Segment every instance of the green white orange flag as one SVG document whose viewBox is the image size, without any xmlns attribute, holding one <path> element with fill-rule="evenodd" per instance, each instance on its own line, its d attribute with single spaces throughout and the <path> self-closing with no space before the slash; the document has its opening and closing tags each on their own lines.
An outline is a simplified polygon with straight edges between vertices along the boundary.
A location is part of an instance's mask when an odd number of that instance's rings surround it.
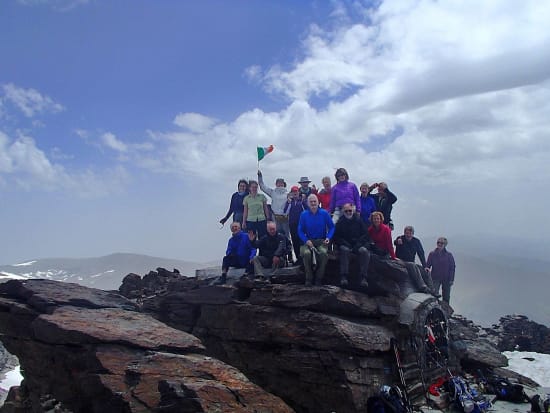
<svg viewBox="0 0 550 413">
<path fill-rule="evenodd" d="M 258 161 L 258 162 L 263 159 L 266 155 L 270 153 L 274 150 L 274 146 L 272 145 L 271 145 L 267 147 L 257 147 Z"/>
</svg>

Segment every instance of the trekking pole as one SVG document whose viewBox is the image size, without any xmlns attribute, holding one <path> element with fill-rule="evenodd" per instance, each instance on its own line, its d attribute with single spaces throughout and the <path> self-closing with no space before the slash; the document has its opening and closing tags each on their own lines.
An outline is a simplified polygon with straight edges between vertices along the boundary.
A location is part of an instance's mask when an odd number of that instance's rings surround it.
<svg viewBox="0 0 550 413">
<path fill-rule="evenodd" d="M 406 406 L 405 406 L 407 410 L 408 411 L 412 413 L 413 411 L 412 407 L 410 403 L 408 392 L 403 370 L 403 365 L 402 365 L 398 349 L 394 339 L 392 339 L 391 344 L 393 348 L 396 359 L 396 361 L 401 382 L 401 383 L 403 387 L 403 391 L 405 398 Z"/>
</svg>

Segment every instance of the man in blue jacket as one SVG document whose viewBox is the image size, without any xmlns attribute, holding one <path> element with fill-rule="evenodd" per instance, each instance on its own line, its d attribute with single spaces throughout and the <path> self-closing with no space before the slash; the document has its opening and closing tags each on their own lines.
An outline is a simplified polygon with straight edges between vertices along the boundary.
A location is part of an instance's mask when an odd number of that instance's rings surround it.
<svg viewBox="0 0 550 413">
<path fill-rule="evenodd" d="M 300 249 L 300 254 L 302 258 L 306 276 L 305 286 L 312 286 L 314 272 L 313 263 L 314 258 L 316 262 L 315 279 L 315 285 L 322 285 L 322 282 L 328 257 L 327 247 L 334 234 L 335 227 L 331 217 L 327 211 L 319 207 L 318 199 L 316 195 L 312 194 L 307 198 L 309 209 L 301 213 L 298 226 L 298 235 L 304 244 Z"/>
<path fill-rule="evenodd" d="M 226 283 L 227 273 L 230 267 L 241 268 L 245 268 L 245 274 L 253 274 L 252 260 L 256 254 L 256 250 L 252 245 L 249 236 L 246 232 L 241 231 L 241 224 L 238 222 L 233 222 L 230 227 L 232 235 L 228 242 L 227 250 L 222 262 L 222 273 L 220 278 L 216 282 L 218 285 Z"/>
</svg>

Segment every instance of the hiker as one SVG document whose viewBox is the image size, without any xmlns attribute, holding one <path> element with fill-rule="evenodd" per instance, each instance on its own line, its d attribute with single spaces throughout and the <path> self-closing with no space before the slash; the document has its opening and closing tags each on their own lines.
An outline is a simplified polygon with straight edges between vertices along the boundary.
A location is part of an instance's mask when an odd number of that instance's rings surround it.
<svg viewBox="0 0 550 413">
<path fill-rule="evenodd" d="M 231 198 L 229 209 L 225 217 L 224 217 L 219 221 L 223 226 L 233 213 L 233 222 L 243 223 L 243 217 L 244 207 L 243 202 L 244 198 L 248 195 L 248 182 L 244 179 L 240 179 L 238 182 L 238 191 L 233 194 Z"/>
<path fill-rule="evenodd" d="M 323 188 L 319 191 L 318 190 L 317 196 L 319 201 L 320 207 L 328 211 L 330 206 L 331 192 L 331 181 L 330 177 L 326 176 L 322 178 L 322 184 Z"/>
<path fill-rule="evenodd" d="M 267 234 L 260 239 L 256 239 L 254 234 L 250 232 L 251 243 L 253 247 L 258 249 L 258 255 L 254 256 L 252 261 L 254 268 L 254 274 L 264 280 L 263 268 L 271 268 L 276 269 L 283 265 L 286 253 L 286 237 L 282 234 L 277 232 L 276 222 L 270 221 L 267 224 Z"/>
<path fill-rule="evenodd" d="M 317 196 L 312 193 L 308 198 L 308 202 L 309 208 L 302 212 L 299 219 L 298 232 L 299 236 L 304 243 L 300 249 L 300 254 L 302 258 L 306 276 L 305 285 L 312 286 L 314 272 L 315 270 L 315 285 L 321 286 L 326 264 L 328 258 L 327 249 L 329 243 L 334 233 L 334 225 L 328 212 L 321 208 L 319 208 Z M 312 268 L 315 264 L 316 268 Z"/>
<path fill-rule="evenodd" d="M 284 211 L 288 216 L 289 222 L 289 226 L 293 250 L 296 258 L 295 264 L 301 264 L 300 247 L 302 244 L 301 240 L 298 234 L 298 226 L 301 213 L 307 209 L 307 203 L 300 198 L 298 186 L 293 186 L 288 196 L 287 203 L 285 206 Z"/>
<path fill-rule="evenodd" d="M 334 239 L 333 240 L 339 252 L 340 270 L 340 285 L 345 288 L 348 284 L 350 252 L 356 254 L 359 259 L 359 277 L 361 286 L 368 287 L 367 278 L 367 273 L 370 260 L 370 254 L 367 248 L 370 242 L 370 239 L 366 223 L 353 211 L 353 207 L 351 203 L 347 203 L 342 206 L 343 217 L 338 220 L 335 227 Z"/>
<path fill-rule="evenodd" d="M 275 182 L 275 188 L 270 188 L 265 185 L 262 176 L 262 172 L 258 169 L 258 180 L 261 190 L 265 193 L 272 199 L 271 208 L 273 215 L 273 219 L 275 222 L 277 227 L 277 231 L 284 234 L 288 238 L 290 238 L 290 233 L 288 221 L 288 215 L 284 210 L 288 196 L 288 191 L 286 188 L 286 183 L 283 178 L 277 178 Z"/>
<path fill-rule="evenodd" d="M 346 203 L 351 203 L 355 213 L 361 214 L 361 203 L 359 197 L 359 192 L 355 184 L 349 181 L 349 175 L 345 168 L 338 168 L 335 173 L 335 177 L 337 182 L 332 188 L 329 211 L 332 215 L 333 222 L 336 224 L 341 214 L 341 208 Z"/>
<path fill-rule="evenodd" d="M 421 243 L 419 239 L 413 236 L 414 234 L 414 230 L 413 226 L 406 226 L 404 229 L 404 235 L 398 236 L 394 241 L 396 257 L 404 261 L 409 262 L 415 262 L 415 258 L 417 254 L 421 263 L 424 268 L 426 267 L 426 263 L 424 250 Z"/>
<path fill-rule="evenodd" d="M 451 286 L 453 285 L 455 276 L 455 267 L 456 267 L 453 255 L 446 249 L 448 241 L 444 236 L 437 239 L 436 249 L 429 253 L 426 266 L 426 269 L 430 271 L 433 282 L 435 292 L 438 293 L 441 285 L 442 289 L 442 293 L 443 301 L 449 303 Z"/>
<path fill-rule="evenodd" d="M 394 228 L 391 216 L 393 205 L 397 200 L 397 197 L 389 190 L 388 186 L 384 181 L 379 183 L 375 183 L 372 187 L 371 185 L 371 190 L 377 187 L 377 193 L 373 195 L 376 205 L 377 211 L 382 212 L 384 219 L 384 224 L 388 225 L 391 230 L 395 229 Z"/>
<path fill-rule="evenodd" d="M 267 198 L 262 194 L 258 194 L 258 183 L 252 179 L 249 183 L 249 189 L 250 193 L 243 200 L 244 208 L 242 230 L 250 230 L 257 233 L 258 238 L 263 237 L 266 233 L 266 224 L 269 213 L 267 205 Z"/>
<path fill-rule="evenodd" d="M 222 273 L 220 277 L 215 283 L 219 285 L 226 283 L 227 273 L 230 267 L 241 268 L 245 268 L 245 275 L 252 274 L 253 272 L 252 262 L 253 258 L 256 254 L 256 249 L 254 249 L 247 234 L 243 231 L 241 231 L 241 224 L 238 222 L 233 222 L 230 227 L 232 234 L 228 242 L 226 253 L 222 261 Z"/>
<path fill-rule="evenodd" d="M 309 195 L 313 194 L 317 194 L 317 190 L 314 184 L 310 188 L 309 185 L 311 182 L 307 176 L 302 176 L 298 182 L 300 184 L 299 193 L 300 196 L 302 200 L 303 201 L 307 202 Z"/>
<path fill-rule="evenodd" d="M 397 259 L 396 258 L 392 242 L 390 227 L 383 223 L 384 221 L 384 215 L 379 211 L 375 211 L 370 215 L 371 226 L 367 229 L 372 242 L 370 245 L 371 251 L 380 256 L 389 256 L 393 259 Z"/>
<path fill-rule="evenodd" d="M 371 225 L 370 218 L 370 214 L 376 210 L 376 205 L 374 196 L 370 194 L 371 190 L 369 184 L 365 182 L 360 185 L 360 194 L 361 210 L 360 214 L 361 218 L 367 225 L 367 227 Z"/>
</svg>

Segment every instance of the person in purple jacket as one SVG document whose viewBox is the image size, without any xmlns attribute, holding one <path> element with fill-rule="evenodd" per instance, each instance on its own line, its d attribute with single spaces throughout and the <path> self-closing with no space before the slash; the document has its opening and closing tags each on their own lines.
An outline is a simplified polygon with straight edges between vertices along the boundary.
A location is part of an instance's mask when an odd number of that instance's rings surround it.
<svg viewBox="0 0 550 413">
<path fill-rule="evenodd" d="M 451 286 L 453 285 L 455 276 L 455 267 L 456 267 L 453 255 L 446 249 L 448 242 L 444 236 L 437 239 L 437 245 L 436 249 L 430 252 L 427 260 L 426 269 L 431 272 L 435 294 L 439 294 L 440 285 L 442 288 L 443 301 L 449 303 Z"/>
<path fill-rule="evenodd" d="M 344 204 L 351 203 L 356 213 L 361 214 L 361 203 L 358 189 L 356 185 L 349 181 L 349 176 L 345 168 L 340 168 L 335 171 L 335 176 L 337 183 L 332 187 L 329 211 L 332 215 L 335 225 L 341 214 L 341 209 Z"/>
</svg>

